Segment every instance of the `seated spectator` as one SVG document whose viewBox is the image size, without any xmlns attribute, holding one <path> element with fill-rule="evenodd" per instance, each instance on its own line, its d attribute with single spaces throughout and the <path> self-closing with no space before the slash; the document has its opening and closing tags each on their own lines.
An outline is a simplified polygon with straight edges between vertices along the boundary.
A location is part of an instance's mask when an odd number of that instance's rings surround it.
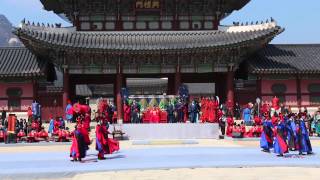
<svg viewBox="0 0 320 180">
<path fill-rule="evenodd" d="M 31 143 L 35 142 L 39 142 L 38 138 L 38 134 L 34 129 L 30 131 L 27 138 L 27 141 Z"/>
<path fill-rule="evenodd" d="M 58 133 L 58 138 L 57 142 L 67 142 L 68 140 L 69 135 L 68 131 L 61 129 L 60 129 Z"/>
<path fill-rule="evenodd" d="M 52 135 L 54 136 L 58 136 L 59 131 L 61 122 L 59 118 L 57 116 L 54 121 L 54 126 Z"/>
<path fill-rule="evenodd" d="M 239 124 L 237 125 L 235 122 L 232 130 L 232 137 L 235 138 L 242 138 L 243 137 L 241 132 L 241 128 Z"/>
<path fill-rule="evenodd" d="M 240 127 L 241 138 L 242 136 L 243 138 L 246 133 L 246 128 L 243 121 L 242 120 Z M 238 126 L 239 126 L 239 125 L 238 124 Z"/>
<path fill-rule="evenodd" d="M 7 133 L 4 127 L 0 124 L 0 142 L 5 142 L 7 137 Z"/>
<path fill-rule="evenodd" d="M 26 136 L 25 132 L 21 129 L 20 130 L 17 135 L 17 141 L 21 141 L 22 138 Z"/>
<path fill-rule="evenodd" d="M 261 135 L 263 131 L 263 127 L 261 125 L 257 125 L 255 128 L 254 135 L 256 137 L 261 137 Z"/>
<path fill-rule="evenodd" d="M 61 116 L 60 119 L 59 117 L 60 123 L 59 128 L 61 129 L 65 129 L 65 122 Z"/>
<path fill-rule="evenodd" d="M 38 137 L 41 138 L 45 139 L 47 142 L 49 137 L 48 134 L 45 130 L 44 127 L 42 127 L 40 132 L 38 133 Z"/>
<path fill-rule="evenodd" d="M 32 130 L 38 131 L 39 129 L 39 122 L 35 120 L 34 120 L 31 125 Z"/>
<path fill-rule="evenodd" d="M 255 126 L 256 125 L 261 125 L 262 124 L 262 120 L 259 116 L 255 116 L 254 119 Z"/>
<path fill-rule="evenodd" d="M 251 138 L 254 137 L 254 131 L 255 131 L 254 127 L 257 125 L 253 124 L 253 127 L 252 126 L 246 134 L 245 137 Z"/>
<path fill-rule="evenodd" d="M 226 135 L 230 137 L 232 137 L 233 127 L 232 123 L 231 125 L 229 125 L 227 126 Z"/>
</svg>

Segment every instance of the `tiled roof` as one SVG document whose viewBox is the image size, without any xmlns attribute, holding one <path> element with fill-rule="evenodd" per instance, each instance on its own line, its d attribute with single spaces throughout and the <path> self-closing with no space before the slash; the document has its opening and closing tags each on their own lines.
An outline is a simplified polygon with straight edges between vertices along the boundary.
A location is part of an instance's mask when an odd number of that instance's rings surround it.
<svg viewBox="0 0 320 180">
<path fill-rule="evenodd" d="M 219 48 L 237 46 L 256 40 L 267 39 L 269 40 L 284 30 L 273 22 L 263 24 L 260 26 L 255 25 L 251 26 L 243 26 L 227 28 L 223 30 L 199 31 L 141 31 L 137 32 L 131 31 L 103 32 L 85 32 L 75 31 L 74 28 L 53 28 L 49 27 L 33 26 L 25 24 L 20 28 L 16 29 L 16 34 L 22 39 L 28 39 L 49 47 L 54 48 L 93 49 L 92 50 L 137 52 L 138 51 L 181 50 Z"/>
<path fill-rule="evenodd" d="M 12 47 L 8 48 L 6 47 L 4 48 L 0 48 L 0 77 L 32 77 L 43 76 L 45 75 L 46 65 L 46 61 L 41 60 L 41 61 L 37 59 L 35 55 L 30 52 L 27 48 L 21 47 Z"/>
<path fill-rule="evenodd" d="M 249 66 L 249 72 L 257 74 L 265 74 L 286 73 L 295 74 L 304 73 L 309 74 L 316 73 L 320 73 L 320 44 L 303 44 L 299 45 L 267 45 L 267 47 L 259 51 L 246 61 Z"/>
</svg>

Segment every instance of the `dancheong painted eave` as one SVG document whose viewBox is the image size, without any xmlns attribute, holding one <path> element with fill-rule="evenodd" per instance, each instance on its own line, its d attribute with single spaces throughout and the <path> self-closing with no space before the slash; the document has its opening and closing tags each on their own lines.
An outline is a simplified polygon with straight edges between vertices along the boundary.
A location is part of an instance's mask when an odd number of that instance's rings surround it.
<svg viewBox="0 0 320 180">
<path fill-rule="evenodd" d="M 203 31 L 126 31 L 116 31 L 112 32 L 108 31 L 102 32 L 85 32 L 77 31 L 73 28 L 61 28 L 40 26 L 36 26 L 24 23 L 20 27 L 15 30 L 15 34 L 24 41 L 27 47 L 29 42 L 33 42 L 30 44 L 39 44 L 49 49 L 78 50 L 76 49 L 109 52 L 114 52 L 112 51 L 131 53 L 150 51 L 164 52 L 169 51 L 207 50 L 227 48 L 236 48 L 242 46 L 248 46 L 252 43 L 263 42 L 268 42 L 284 30 L 274 22 L 268 22 L 264 24 L 240 26 L 231 26 L 220 28 L 219 30 Z"/>
<path fill-rule="evenodd" d="M 53 11 L 54 13 L 66 16 L 70 21 L 74 21 L 74 15 L 83 15 L 82 13 L 94 15 L 113 13 L 108 11 L 108 9 L 113 10 L 120 6 L 122 6 L 127 3 L 129 7 L 134 6 L 135 0 L 128 1 L 108 0 L 109 1 L 103 0 L 94 0 L 96 1 L 88 0 L 39 0 L 43 5 L 44 9 L 48 11 Z M 206 8 L 210 8 L 210 12 L 215 12 L 215 14 L 220 14 L 223 18 L 224 14 L 229 14 L 236 10 L 239 10 L 251 1 L 249 0 L 222 0 L 224 1 L 218 0 L 201 0 L 190 3 L 195 3 L 202 4 L 201 8 L 205 9 Z M 161 0 L 160 2 L 161 6 L 167 4 L 166 1 L 173 2 L 177 6 L 186 3 L 182 0 L 175 1 L 171 0 Z M 96 7 L 99 6 L 103 6 L 103 11 L 101 11 L 101 8 L 93 8 L 88 9 L 88 7 Z M 195 12 L 191 11 L 190 13 L 192 14 Z M 107 7 L 111 5 L 113 7 Z M 211 5 L 210 7 L 207 5 Z M 127 8 L 122 8 L 125 9 Z"/>
</svg>

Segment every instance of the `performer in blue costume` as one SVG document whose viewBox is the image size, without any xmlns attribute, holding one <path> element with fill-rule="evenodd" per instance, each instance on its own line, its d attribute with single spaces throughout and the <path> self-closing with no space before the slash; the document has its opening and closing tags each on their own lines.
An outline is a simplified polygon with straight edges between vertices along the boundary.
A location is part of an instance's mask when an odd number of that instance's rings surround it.
<svg viewBox="0 0 320 180">
<path fill-rule="evenodd" d="M 273 146 L 273 132 L 272 128 L 273 126 L 271 120 L 265 119 L 264 118 L 263 125 L 263 131 L 261 135 L 260 142 L 260 146 L 262 149 L 262 151 L 266 152 L 270 152 L 270 150 Z"/>
<path fill-rule="evenodd" d="M 40 114 L 40 108 L 39 104 L 35 99 L 32 104 L 32 115 L 34 120 L 39 118 Z"/>
<path fill-rule="evenodd" d="M 169 123 L 176 123 L 176 119 L 174 114 L 175 110 L 175 108 L 173 102 L 170 102 L 168 106 L 167 105 L 167 110 L 166 110 L 168 115 L 168 119 Z"/>
<path fill-rule="evenodd" d="M 180 99 L 179 99 L 175 106 L 175 109 L 177 113 L 177 121 L 180 123 L 184 122 L 184 115 L 183 108 L 183 104 Z"/>
<path fill-rule="evenodd" d="M 288 153 L 288 146 L 286 142 L 286 127 L 284 121 L 279 121 L 278 119 L 278 124 L 275 126 L 274 131 L 274 144 L 273 142 L 274 153 L 278 154 L 278 156 L 283 156 L 284 153 Z"/>
<path fill-rule="evenodd" d="M 53 133 L 54 125 L 54 120 L 52 116 L 50 114 L 50 121 L 48 131 L 48 133 L 52 134 Z"/>
<path fill-rule="evenodd" d="M 191 104 L 189 106 L 189 111 L 190 119 L 191 123 L 196 123 L 197 114 L 199 113 L 199 110 L 197 105 L 194 99 Z"/>
<path fill-rule="evenodd" d="M 303 115 L 300 120 L 297 121 L 297 133 L 299 149 L 299 155 L 303 155 L 303 153 L 312 154 L 312 148 L 308 133 L 304 120 L 305 117 Z"/>
<path fill-rule="evenodd" d="M 288 147 L 291 151 L 295 151 L 297 149 L 297 145 L 298 141 L 297 142 L 296 126 L 294 120 L 294 116 L 290 116 L 287 118 L 285 118 L 286 129 L 287 135 Z"/>
<path fill-rule="evenodd" d="M 72 122 L 73 116 L 72 108 L 73 108 L 70 100 L 68 100 L 67 103 L 67 105 L 65 109 L 65 116 L 67 120 L 67 122 Z"/>
<path fill-rule="evenodd" d="M 250 124 L 251 126 L 251 109 L 250 111 L 249 107 L 246 107 L 243 111 L 242 116 L 244 120 L 245 125 L 249 126 Z"/>
</svg>

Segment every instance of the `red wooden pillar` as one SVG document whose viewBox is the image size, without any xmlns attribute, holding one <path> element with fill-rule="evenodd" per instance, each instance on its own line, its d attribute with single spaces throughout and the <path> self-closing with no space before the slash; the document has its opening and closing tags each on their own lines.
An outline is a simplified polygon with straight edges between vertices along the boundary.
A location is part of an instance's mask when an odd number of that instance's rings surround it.
<svg viewBox="0 0 320 180">
<path fill-rule="evenodd" d="M 296 89 L 297 93 L 297 105 L 300 111 L 302 98 L 301 95 L 301 80 L 298 75 L 296 78 L 296 83 L 297 91 Z"/>
<path fill-rule="evenodd" d="M 123 107 L 121 93 L 122 84 L 123 84 L 122 70 L 120 65 L 118 65 L 116 77 L 115 87 L 116 91 L 115 94 L 116 92 L 116 99 L 117 115 L 117 119 L 118 123 L 122 123 L 123 121 Z"/>
<path fill-rule="evenodd" d="M 234 102 L 234 72 L 232 67 L 230 67 L 227 73 L 227 105 L 232 114 L 233 114 Z"/>
<path fill-rule="evenodd" d="M 70 86 L 69 81 L 69 72 L 67 68 L 64 69 L 63 78 L 63 101 L 62 105 L 63 103 L 63 107 L 64 109 L 67 105 L 67 101 L 69 98 L 69 86 L 70 88 L 69 84 Z"/>
<path fill-rule="evenodd" d="M 174 75 L 174 82 L 175 80 L 174 85 L 175 89 L 173 90 L 175 90 L 175 94 L 178 95 L 179 93 L 179 88 L 181 84 L 181 78 L 180 67 L 178 64 L 176 67 L 175 77 Z"/>
</svg>

